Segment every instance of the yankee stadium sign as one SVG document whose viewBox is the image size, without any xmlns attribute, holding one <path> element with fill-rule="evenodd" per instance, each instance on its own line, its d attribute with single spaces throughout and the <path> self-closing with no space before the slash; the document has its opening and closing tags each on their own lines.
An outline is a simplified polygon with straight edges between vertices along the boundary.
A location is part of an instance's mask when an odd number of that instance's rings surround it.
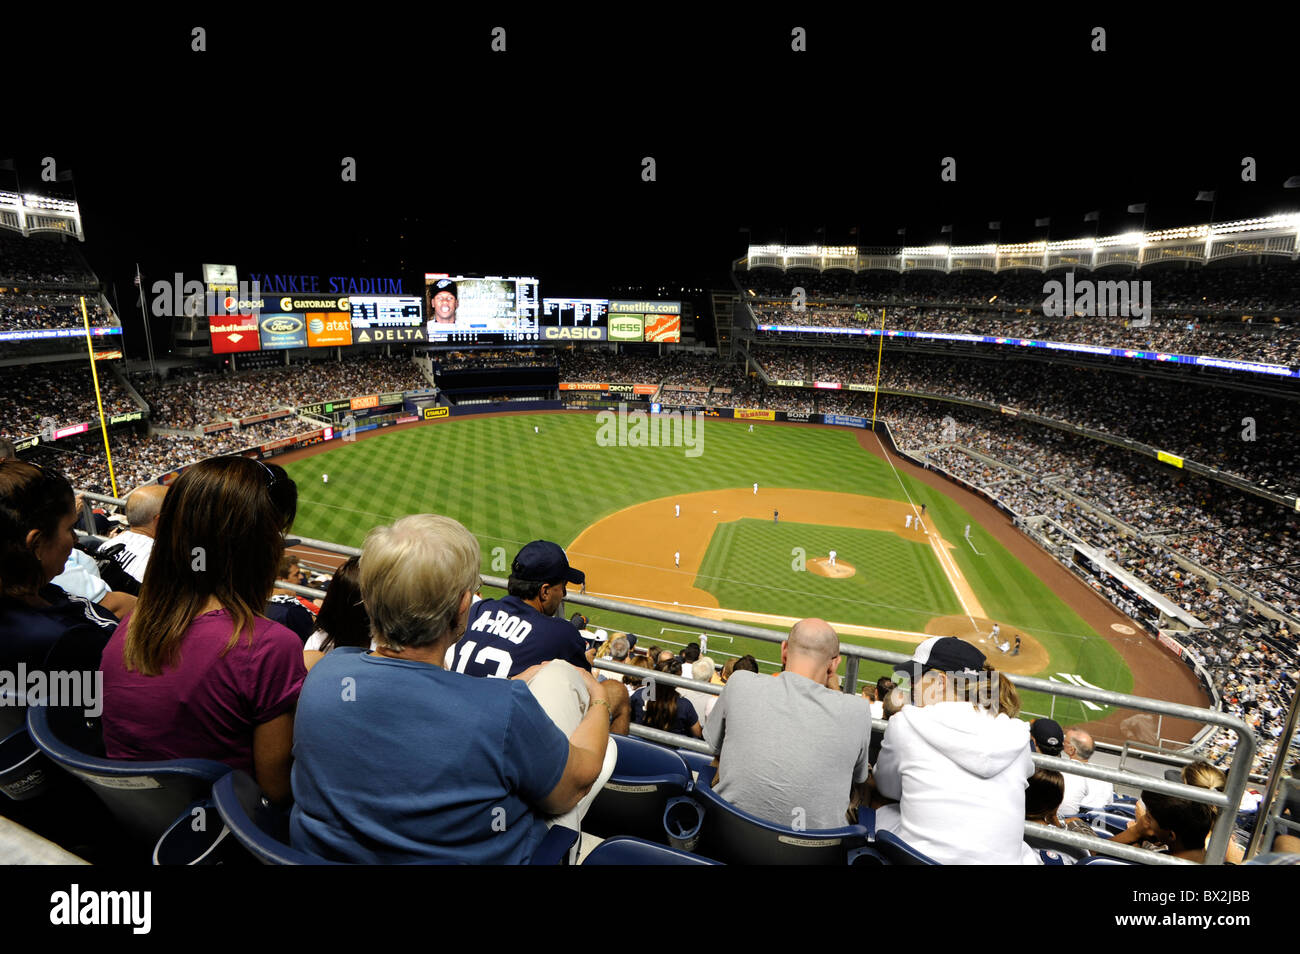
<svg viewBox="0 0 1300 954">
<path fill-rule="evenodd" d="M 264 293 L 286 294 L 363 295 L 399 295 L 403 293 L 401 278 L 337 276 L 326 276 L 283 274 L 249 273 L 249 280 L 257 282 Z"/>
</svg>

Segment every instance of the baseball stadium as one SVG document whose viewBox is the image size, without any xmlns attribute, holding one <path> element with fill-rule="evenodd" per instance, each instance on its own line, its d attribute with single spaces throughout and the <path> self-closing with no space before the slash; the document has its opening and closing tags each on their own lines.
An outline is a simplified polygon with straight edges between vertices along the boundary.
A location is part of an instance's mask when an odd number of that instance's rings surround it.
<svg viewBox="0 0 1300 954">
<path fill-rule="evenodd" d="M 1246 866 L 1300 864 L 1300 205 L 1294 155 L 1181 156 L 1173 173 L 1156 159 L 1066 150 L 1058 170 L 1012 168 L 996 145 L 976 154 L 910 141 L 869 119 L 870 149 L 840 142 L 844 117 L 786 149 L 770 126 L 802 114 L 765 101 L 749 65 L 716 56 L 748 83 L 723 121 L 651 140 L 652 121 L 544 121 L 515 103 L 424 116 L 420 149 L 353 140 L 333 124 L 262 129 L 251 165 L 182 148 L 155 169 L 84 134 L 66 151 L 36 142 L 0 164 L 0 863 L 32 866 L 11 907 L 65 925 L 107 924 L 111 890 L 40 877 L 74 863 L 128 872 L 171 901 L 202 876 L 147 876 L 154 867 L 386 865 L 959 867 L 1116 867 L 1162 890 L 1194 883 L 1244 892 Z M 509 84 L 550 90 L 553 76 L 528 69 Z M 528 179 L 503 141 L 524 141 Z M 807 185 L 807 204 L 792 212 L 786 191 Z M 412 124 L 374 120 L 393 137 Z"/>
</svg>

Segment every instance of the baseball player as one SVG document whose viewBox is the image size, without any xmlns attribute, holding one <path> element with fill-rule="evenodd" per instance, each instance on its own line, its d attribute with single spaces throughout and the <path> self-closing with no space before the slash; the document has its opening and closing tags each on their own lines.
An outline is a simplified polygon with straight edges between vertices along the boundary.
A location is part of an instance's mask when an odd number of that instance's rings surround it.
<svg viewBox="0 0 1300 954">
<path fill-rule="evenodd" d="M 675 504 L 675 517 L 680 517 L 680 504 Z"/>
<path fill-rule="evenodd" d="M 751 422 L 748 427 L 748 430 L 751 434 L 754 430 L 754 426 Z"/>
<path fill-rule="evenodd" d="M 779 511 L 774 510 L 773 518 L 775 523 L 779 523 Z"/>
<path fill-rule="evenodd" d="M 995 622 L 992 628 L 991 636 L 995 644 L 999 644 L 1000 624 Z"/>
<path fill-rule="evenodd" d="M 1011 655 L 1015 656 L 1020 654 L 1021 644 L 1021 637 L 1017 635 L 1014 641 L 1014 647 L 1012 651 Z"/>
<path fill-rule="evenodd" d="M 676 567 L 680 567 L 680 552 L 678 551 L 674 553 L 674 563 Z"/>
<path fill-rule="evenodd" d="M 323 472 L 322 476 L 322 480 L 324 484 L 328 484 L 328 474 Z"/>
<path fill-rule="evenodd" d="M 829 560 L 830 566 L 834 567 L 836 563 L 837 552 L 833 549 L 829 551 Z"/>
<path fill-rule="evenodd" d="M 707 640 L 708 638 L 706 634 L 700 634 L 699 639 L 699 643 L 701 656 L 707 655 Z"/>
<path fill-rule="evenodd" d="M 927 505 L 924 503 L 922 503 L 921 508 L 921 515 L 924 516 L 926 512 Z"/>
<path fill-rule="evenodd" d="M 753 485 L 753 491 L 754 495 L 756 495 L 758 490 L 758 484 L 756 481 Z"/>
<path fill-rule="evenodd" d="M 535 435 L 540 433 L 539 428 L 539 426 L 535 425 L 534 427 L 534 431 Z"/>
<path fill-rule="evenodd" d="M 912 526 L 913 516 L 910 514 L 906 514 L 906 528 L 910 529 Z"/>
</svg>

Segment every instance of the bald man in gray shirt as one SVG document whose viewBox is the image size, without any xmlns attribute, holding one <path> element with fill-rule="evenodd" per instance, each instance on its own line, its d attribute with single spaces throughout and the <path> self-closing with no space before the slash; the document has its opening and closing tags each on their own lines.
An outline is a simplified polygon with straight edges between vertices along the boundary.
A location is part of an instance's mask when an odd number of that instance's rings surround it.
<svg viewBox="0 0 1300 954">
<path fill-rule="evenodd" d="M 782 647 L 783 672 L 774 677 L 741 671 L 733 673 L 704 726 L 704 738 L 720 752 L 716 792 L 734 806 L 776 824 L 806 830 L 844 827 L 852 792 L 867 781 L 871 718 L 870 704 L 855 695 L 845 695 L 826 688 L 840 663 L 838 636 L 825 620 L 806 619 L 796 623 Z"/>
</svg>

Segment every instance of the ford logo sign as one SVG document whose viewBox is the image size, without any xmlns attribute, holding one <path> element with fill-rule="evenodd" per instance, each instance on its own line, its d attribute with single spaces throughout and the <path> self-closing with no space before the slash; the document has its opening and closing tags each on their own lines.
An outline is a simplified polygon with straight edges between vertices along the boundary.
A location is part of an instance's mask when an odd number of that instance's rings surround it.
<svg viewBox="0 0 1300 954">
<path fill-rule="evenodd" d="M 292 316 L 274 316 L 264 320 L 261 326 L 262 330 L 269 334 L 276 335 L 290 335 L 295 334 L 303 328 L 303 322 L 299 318 Z"/>
</svg>

